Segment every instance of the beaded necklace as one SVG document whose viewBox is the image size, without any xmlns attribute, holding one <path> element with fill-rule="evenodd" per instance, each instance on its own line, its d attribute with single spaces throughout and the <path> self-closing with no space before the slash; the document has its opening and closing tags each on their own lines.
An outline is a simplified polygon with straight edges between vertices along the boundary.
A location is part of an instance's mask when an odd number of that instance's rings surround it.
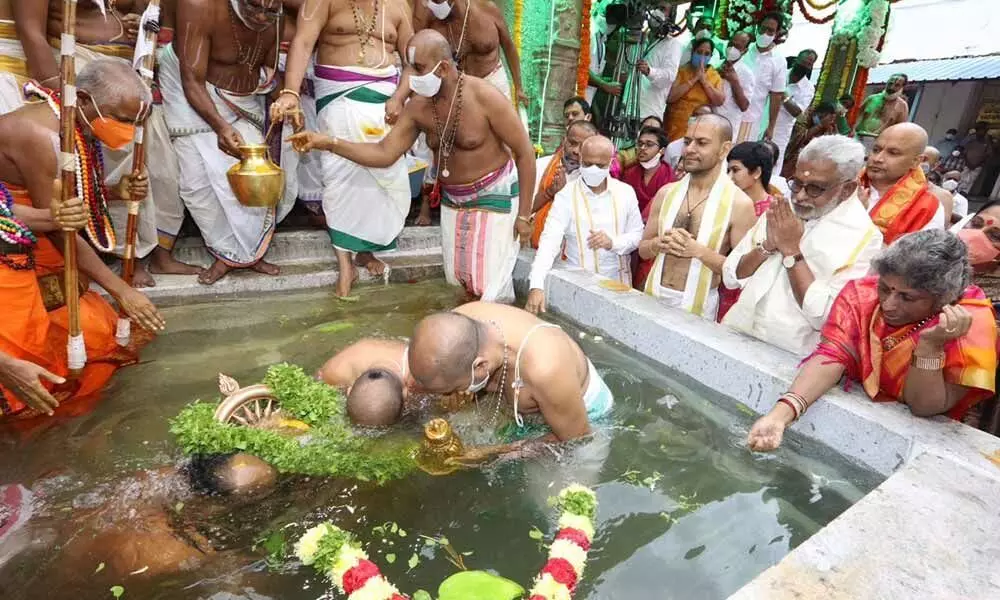
<svg viewBox="0 0 1000 600">
<path fill-rule="evenodd" d="M 6 185 L 0 182 L 0 231 L 0 241 L 16 246 L 24 246 L 28 251 L 26 261 L 19 261 L 0 253 L 0 263 L 13 270 L 30 270 L 34 268 L 34 261 L 31 249 L 38 240 L 31 230 L 20 220 L 14 216 L 13 211 L 14 200 Z"/>
<path fill-rule="evenodd" d="M 89 214 L 86 229 L 87 236 L 92 245 L 100 252 L 109 253 L 113 251 L 116 245 L 116 238 L 107 204 L 108 195 L 104 178 L 104 165 L 102 153 L 96 142 L 89 142 L 83 133 L 81 124 L 77 121 L 74 134 L 76 191 L 87 205 Z M 45 100 L 57 118 L 61 118 L 61 102 L 59 98 L 59 92 L 43 88 L 34 82 L 30 82 L 24 86 L 25 92 L 39 97 Z"/>
<path fill-rule="evenodd" d="M 379 12 L 379 1 L 375 0 L 373 11 L 370 21 L 366 22 L 363 11 L 354 0 L 350 0 L 351 7 L 355 23 L 356 31 L 360 46 L 358 58 L 358 63 L 361 64 L 364 60 L 366 56 L 366 47 L 370 45 L 375 46 L 375 38 L 374 34 L 377 24 Z"/>
</svg>

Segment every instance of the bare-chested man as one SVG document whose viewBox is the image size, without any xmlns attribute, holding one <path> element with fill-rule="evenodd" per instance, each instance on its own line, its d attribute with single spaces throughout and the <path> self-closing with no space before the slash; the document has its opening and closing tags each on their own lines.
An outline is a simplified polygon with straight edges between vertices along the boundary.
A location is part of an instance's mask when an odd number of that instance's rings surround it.
<svg viewBox="0 0 1000 600">
<path fill-rule="evenodd" d="M 754 224 L 756 219 L 752 200 L 729 179 L 723 168 L 732 143 L 732 127 L 726 118 L 713 114 L 697 117 L 688 127 L 682 159 L 683 170 L 688 174 L 680 181 L 663 187 L 653 200 L 639 252 L 641 258 L 655 261 L 645 285 L 645 291 L 671 305 L 713 321 L 717 318 L 719 302 L 718 287 L 725 258 Z"/>
<path fill-rule="evenodd" d="M 896 74 L 891 76 L 887 82 L 883 91 L 872 95 L 865 99 L 861 107 L 856 128 L 857 136 L 870 154 L 876 140 L 885 129 L 908 120 L 909 112 L 909 107 L 903 91 L 908 81 L 906 74 Z"/>
<path fill-rule="evenodd" d="M 315 376 L 328 385 L 348 390 L 365 371 L 378 368 L 388 370 L 405 386 L 408 377 L 406 365 L 407 343 L 400 340 L 365 338 L 345 348 L 329 359 L 319 370 Z"/>
<path fill-rule="evenodd" d="M 300 152 L 316 149 L 328 151 L 363 165 L 383 167 L 393 164 L 411 147 L 421 132 L 426 133 L 429 146 L 436 156 L 435 167 L 439 176 L 442 208 L 441 225 L 445 276 L 450 283 L 464 286 L 469 293 L 489 301 L 513 301 L 512 274 L 518 251 L 517 237 L 526 244 L 531 234 L 531 206 L 535 181 L 535 156 L 530 140 L 511 103 L 486 81 L 459 72 L 446 38 L 431 29 L 416 33 L 406 50 L 408 61 L 413 69 L 409 83 L 416 95 L 407 102 L 396 124 L 385 138 L 376 143 L 362 144 L 311 132 L 302 132 L 291 139 Z"/>
<path fill-rule="evenodd" d="M 200 268 L 182 263 L 172 257 L 172 247 L 183 223 L 184 211 L 177 192 L 177 166 L 161 109 L 157 106 L 151 113 L 145 125 L 145 150 L 149 181 L 149 193 L 140 205 L 136 255 L 149 261 L 137 261 L 133 284 L 137 287 L 147 287 L 156 284 L 149 273 L 172 274 L 199 274 Z M 78 72 L 88 63 L 99 58 L 112 57 L 131 65 L 141 17 L 148 0 L 119 0 L 107 4 L 107 16 L 102 14 L 97 4 L 89 0 L 78 3 L 76 26 L 76 67 Z M 59 88 L 59 40 L 62 29 L 62 0 L 12 0 L 18 35 L 23 43 L 29 75 L 46 87 Z M 103 151 L 107 186 L 114 189 L 123 179 L 128 180 L 132 170 L 132 147 L 130 141 L 120 148 L 112 148 L 105 144 Z M 114 201 L 110 206 L 116 233 L 114 253 L 120 257 L 124 256 L 128 205 Z M 171 4 L 169 0 L 161 6 L 161 15 L 170 15 Z"/>
<path fill-rule="evenodd" d="M 547 323 L 521 309 L 493 303 L 473 302 L 459 307 L 452 312 L 436 313 L 418 323 L 410 345 L 409 366 L 414 380 L 424 389 L 432 393 L 446 394 L 460 392 L 476 393 L 484 391 L 496 394 L 496 410 L 509 406 L 519 427 L 523 425 L 522 415 L 535 413 L 540 415 L 552 433 L 544 439 L 551 441 L 566 441 L 590 434 L 590 422 L 607 415 L 613 406 L 612 394 L 590 361 L 571 337 L 554 324 Z"/>
<path fill-rule="evenodd" d="M 30 359 L 58 376 L 65 376 L 68 317 L 62 285 L 61 232 L 57 226 L 43 221 L 28 225 L 33 229 L 37 244 L 5 244 L 0 250 L 0 302 L 5 307 L 0 323 L 0 350 L 21 359 Z M 57 102 L 53 97 L 48 101 L 34 102 L 0 118 L 0 181 L 17 204 L 48 210 L 53 194 L 53 180 L 57 173 L 59 152 Z M 108 127 L 107 121 L 99 122 L 101 116 L 127 130 L 149 110 L 150 94 L 130 65 L 108 60 L 97 60 L 82 69 L 78 77 L 78 117 L 83 133 L 77 144 L 85 144 L 91 152 L 99 135 Z M 76 382 L 79 387 L 64 390 L 70 396 L 86 396 L 100 391 L 117 366 L 134 358 L 134 353 L 118 347 L 115 336 L 118 314 L 97 292 L 89 291 L 80 296 L 80 320 L 86 345 L 87 366 Z M 151 333 L 160 331 L 165 322 L 148 299 L 110 271 L 89 243 L 78 235 L 77 244 L 79 271 L 106 290 L 129 317 Z M 109 223 L 97 217 L 86 232 L 90 242 L 98 246 L 109 238 Z M 0 405 L 4 414 L 25 409 L 17 398 L 8 397 Z M 93 182 L 99 174 L 88 166 L 80 175 Z M 83 196 L 87 204 L 101 204 L 100 195 Z M 147 338 L 134 331 L 133 336 L 137 344 Z"/>
<path fill-rule="evenodd" d="M 513 97 L 512 87 L 500 58 L 501 48 L 510 70 L 519 103 L 528 106 L 528 98 L 523 89 L 519 57 L 501 9 L 492 0 L 445 0 L 438 2 L 431 0 L 414 0 L 414 26 L 417 31 L 427 28 L 434 29 L 447 38 L 454 52 L 460 70 L 470 75 L 481 78 L 492 84 L 509 99 Z"/>
<path fill-rule="evenodd" d="M 272 118 L 292 117 L 298 127 L 302 124 L 300 87 L 315 50 L 314 82 L 319 130 L 328 135 L 356 143 L 378 142 L 383 139 L 400 111 L 409 91 L 406 70 L 401 74 L 397 65 L 412 37 L 409 9 L 405 0 L 307 0 L 298 12 L 295 37 L 289 50 L 285 88 L 271 109 Z M 321 158 L 324 177 L 323 209 L 329 234 L 338 256 L 339 279 L 336 292 L 339 297 L 347 296 L 357 275 L 351 256 L 357 253 L 357 262 L 367 267 L 372 274 L 381 275 L 386 267 L 371 252 L 394 250 L 410 206 L 410 190 L 407 166 L 402 156 L 377 168 L 352 161 L 345 157 L 326 155 Z"/>
<path fill-rule="evenodd" d="M 216 262 L 198 278 L 202 284 L 213 284 L 233 269 L 249 268 L 269 275 L 278 275 L 278 267 L 264 261 L 276 225 L 293 205 L 296 190 L 287 181 L 284 196 L 276 208 L 252 208 L 241 205 L 227 182 L 226 173 L 240 155 L 239 146 L 264 142 L 264 94 L 275 85 L 272 79 L 276 70 L 281 29 L 282 4 L 281 0 L 177 0 L 176 34 L 172 45 L 161 52 L 160 77 L 166 119 L 179 161 L 181 197 L 197 225 Z"/>
</svg>

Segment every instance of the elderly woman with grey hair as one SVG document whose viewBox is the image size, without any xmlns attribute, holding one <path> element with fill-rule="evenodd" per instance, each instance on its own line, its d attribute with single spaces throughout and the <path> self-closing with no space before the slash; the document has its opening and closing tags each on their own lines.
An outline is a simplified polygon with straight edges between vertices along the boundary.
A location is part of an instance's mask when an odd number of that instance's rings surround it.
<svg viewBox="0 0 1000 600">
<path fill-rule="evenodd" d="M 789 391 L 780 397 L 773 409 L 753 425 L 747 442 L 752 450 L 764 451 L 779 447 L 785 429 L 802 415 L 817 399 L 845 376 L 861 383 L 866 394 L 875 402 L 903 402 L 915 416 L 945 415 L 959 420 L 971 406 L 993 395 L 995 386 L 997 328 L 991 304 L 980 289 L 970 284 L 971 274 L 966 246 L 955 235 L 939 230 L 929 230 L 906 235 L 890 246 L 874 261 L 874 275 L 848 283 L 835 301 L 816 351 L 807 358 Z"/>
</svg>

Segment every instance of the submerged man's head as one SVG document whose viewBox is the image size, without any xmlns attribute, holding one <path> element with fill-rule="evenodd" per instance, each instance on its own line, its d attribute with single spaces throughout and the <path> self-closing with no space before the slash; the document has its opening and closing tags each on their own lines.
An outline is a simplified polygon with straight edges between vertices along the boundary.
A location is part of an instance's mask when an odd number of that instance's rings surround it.
<svg viewBox="0 0 1000 600">
<path fill-rule="evenodd" d="M 249 495 L 268 490 L 273 487 L 277 479 L 277 471 L 268 463 L 254 456 L 244 453 L 221 455 L 195 455 L 186 469 L 194 487 L 206 493 L 226 495 Z"/>
<path fill-rule="evenodd" d="M 398 375 L 382 368 L 372 368 L 362 373 L 348 390 L 346 409 L 349 418 L 354 425 L 373 427 L 385 427 L 395 424 L 402 415 L 404 402 L 404 385 Z"/>
</svg>

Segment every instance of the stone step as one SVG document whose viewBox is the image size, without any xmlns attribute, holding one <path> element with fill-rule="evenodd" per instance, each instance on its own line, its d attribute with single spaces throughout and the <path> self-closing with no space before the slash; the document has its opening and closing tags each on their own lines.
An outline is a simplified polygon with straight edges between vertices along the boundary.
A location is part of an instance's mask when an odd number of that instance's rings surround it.
<svg viewBox="0 0 1000 600">
<path fill-rule="evenodd" d="M 327 233 L 321 230 L 295 230 L 276 232 L 265 258 L 268 262 L 279 265 L 305 265 L 321 263 L 336 263 L 336 256 Z M 384 260 L 392 256 L 416 256 L 422 254 L 440 254 L 441 238 L 440 227 L 405 227 L 399 238 L 397 252 L 377 253 Z M 182 262 L 207 266 L 214 261 L 199 236 L 179 239 L 174 250 L 174 256 Z"/>
<path fill-rule="evenodd" d="M 201 285 L 195 276 L 179 275 L 155 275 L 156 286 L 141 290 L 159 306 L 182 304 L 191 299 L 203 299 L 239 295 L 292 291 L 319 288 L 329 288 L 332 295 L 338 276 L 335 260 L 309 263 L 295 262 L 282 264 L 280 275 L 271 276 L 255 272 L 250 269 L 234 271 L 212 285 Z M 389 266 L 388 283 L 399 283 L 443 277 L 442 257 L 439 249 L 400 252 L 383 254 L 379 257 Z M 360 268 L 358 285 L 382 285 L 386 279 L 373 277 L 366 269 Z"/>
</svg>

